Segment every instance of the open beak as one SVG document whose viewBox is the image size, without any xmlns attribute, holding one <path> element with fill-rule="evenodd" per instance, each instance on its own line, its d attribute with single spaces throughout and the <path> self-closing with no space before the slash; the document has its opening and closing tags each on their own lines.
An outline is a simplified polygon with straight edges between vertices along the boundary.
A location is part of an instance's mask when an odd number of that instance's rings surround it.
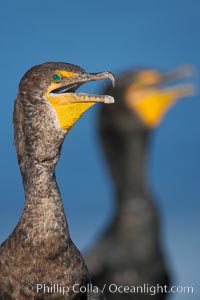
<svg viewBox="0 0 200 300">
<path fill-rule="evenodd" d="M 90 94 L 78 93 L 76 91 L 80 86 L 87 82 L 99 80 L 103 79 L 108 78 L 112 81 L 113 85 L 115 81 L 114 76 L 109 72 L 104 72 L 100 73 L 91 73 L 75 74 L 75 76 L 62 78 L 62 80 L 58 83 L 53 82 L 49 87 L 46 92 L 46 98 L 50 103 L 54 109 L 57 115 L 60 126 L 63 130 L 68 131 L 74 124 L 83 114 L 87 110 L 95 104 L 99 102 L 105 103 L 107 104 L 114 103 L 114 98 L 110 96 L 106 95 L 94 95 Z"/>
<path fill-rule="evenodd" d="M 88 82 L 95 81 L 103 79 L 108 78 L 112 81 L 114 87 L 115 79 L 112 73 L 108 72 L 102 72 L 100 73 L 85 73 L 71 78 L 67 78 L 62 80 L 62 84 L 57 85 L 56 88 L 51 89 L 49 93 L 48 92 L 48 97 L 51 98 L 51 102 L 59 102 L 60 105 L 68 103 L 86 103 L 90 102 L 95 103 L 102 102 L 107 104 L 114 103 L 114 98 L 108 95 L 98 95 L 82 93 L 76 93 L 76 90 L 82 85 Z"/>
<path fill-rule="evenodd" d="M 126 101 L 128 106 L 134 110 L 148 127 L 154 127 L 158 126 L 169 109 L 180 99 L 191 96 L 195 95 L 195 87 L 193 83 L 174 84 L 174 82 L 179 80 L 188 78 L 194 75 L 195 71 L 191 66 L 184 67 L 180 67 L 170 72 L 165 73 L 160 75 L 160 80 L 159 80 L 153 84 L 145 86 L 140 86 L 137 90 L 134 86 L 134 83 L 127 89 L 126 94 Z"/>
</svg>

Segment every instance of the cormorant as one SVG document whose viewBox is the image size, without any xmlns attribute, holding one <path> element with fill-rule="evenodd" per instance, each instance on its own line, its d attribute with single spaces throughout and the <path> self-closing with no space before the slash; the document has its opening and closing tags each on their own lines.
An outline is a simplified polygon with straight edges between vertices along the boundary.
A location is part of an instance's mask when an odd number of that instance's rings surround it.
<svg viewBox="0 0 200 300">
<path fill-rule="evenodd" d="M 162 73 L 152 69 L 143 69 L 127 71 L 118 76 L 115 87 L 108 86 L 104 92 L 115 97 L 115 105 L 108 107 L 102 107 L 99 116 L 99 131 L 102 144 L 111 172 L 114 181 L 116 202 L 116 211 L 112 221 L 92 250 L 85 255 L 86 261 L 94 283 L 105 287 L 104 292 L 109 300 L 135 299 L 139 300 L 156 299 L 164 299 L 166 294 L 161 292 L 153 295 L 156 285 L 168 286 L 170 281 L 160 244 L 160 229 L 156 209 L 146 181 L 146 166 L 152 129 L 159 125 L 166 111 L 179 99 L 193 93 L 193 86 L 188 84 L 171 87 L 170 82 L 192 74 L 190 67 L 181 67 L 172 72 Z"/>
<path fill-rule="evenodd" d="M 20 82 L 14 109 L 14 136 L 19 165 L 22 176 L 25 194 L 25 203 L 23 212 L 18 224 L 12 233 L 0 247 L 0 300 L 11 300 L 76 299 L 104 299 L 103 294 L 98 289 L 92 290 L 88 270 L 79 251 L 71 240 L 59 190 L 57 186 L 55 175 L 55 167 L 58 161 L 65 136 L 73 125 L 86 110 L 98 102 L 110 103 L 114 102 L 113 97 L 107 96 L 76 93 L 76 89 L 86 82 L 109 78 L 114 82 L 114 77 L 110 72 L 94 73 L 88 73 L 78 66 L 67 63 L 48 62 L 33 67 L 25 74 Z"/>
</svg>

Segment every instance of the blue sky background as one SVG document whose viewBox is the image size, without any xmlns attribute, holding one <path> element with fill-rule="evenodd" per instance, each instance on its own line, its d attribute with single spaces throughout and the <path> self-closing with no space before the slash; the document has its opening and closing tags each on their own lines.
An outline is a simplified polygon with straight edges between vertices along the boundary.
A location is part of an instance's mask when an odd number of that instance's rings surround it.
<svg viewBox="0 0 200 300">
<path fill-rule="evenodd" d="M 28 68 L 33 65 L 47 61 L 63 61 L 75 63 L 92 72 L 107 70 L 116 72 L 131 66 L 146 66 L 167 70 L 186 63 L 193 64 L 200 70 L 200 2 L 196 0 L 172 0 L 164 1 L 156 0 L 92 1 L 40 0 L 28 1 L 23 0 L 13 1 L 8 0 L 1 3 L 0 18 L 0 32 L 1 44 L 0 67 L 1 98 L 0 105 L 0 145 L 1 157 L 0 188 L 1 192 L 0 211 L 0 240 L 3 241 L 10 233 L 18 221 L 23 208 L 23 190 L 13 142 L 12 113 L 19 80 Z M 199 183 L 200 173 L 200 117 L 200 100 L 198 96 L 180 101 L 168 114 L 159 128 L 153 133 L 148 170 L 150 183 L 162 216 L 163 232 L 163 242 L 176 285 L 194 285 L 194 295 L 175 294 L 171 299 L 199 299 L 200 291 L 200 261 L 199 257 L 200 247 L 199 231 L 200 223 L 200 187 Z M 99 148 L 95 127 L 97 106 L 85 114 L 72 130 L 65 141 L 61 159 L 57 169 L 57 177 L 61 191 L 72 237 L 81 250 L 89 249 L 112 215 L 113 202 L 111 181 L 106 171 L 106 166 Z M 84 92 L 94 92 L 99 90 L 103 83 L 91 83 L 84 87 Z"/>
</svg>

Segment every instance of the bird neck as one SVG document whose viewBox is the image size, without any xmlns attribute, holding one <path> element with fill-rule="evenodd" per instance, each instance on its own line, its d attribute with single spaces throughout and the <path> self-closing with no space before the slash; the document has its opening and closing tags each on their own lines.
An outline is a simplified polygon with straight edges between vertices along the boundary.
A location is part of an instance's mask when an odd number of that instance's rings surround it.
<svg viewBox="0 0 200 300">
<path fill-rule="evenodd" d="M 146 169 L 148 149 L 149 143 L 149 132 L 145 131 L 145 132 L 132 133 L 127 136 L 123 142 L 122 152 L 121 155 L 118 155 L 118 163 L 117 176 L 115 176 L 116 198 L 117 196 L 116 206 L 116 219 L 118 222 L 123 218 L 130 216 L 132 220 L 137 208 L 141 213 L 146 209 L 146 204 L 151 206 L 149 199 L 149 195 L 147 182 L 146 177 Z M 122 220 L 123 224 L 127 223 Z"/>
<path fill-rule="evenodd" d="M 54 169 L 55 167 L 55 162 L 47 161 L 49 162 L 32 162 L 26 166 L 25 170 L 27 170 L 23 174 L 23 179 L 25 194 L 25 204 L 23 213 L 20 222 L 20 224 L 26 232 L 26 236 L 30 239 L 34 237 L 34 242 L 42 241 L 53 238 L 57 236 L 59 241 L 59 236 L 65 235 L 66 240 L 70 238 L 66 219 L 59 190 L 57 186 Z"/>
<path fill-rule="evenodd" d="M 63 234 L 64 238 L 69 238 L 69 233 L 61 198 L 57 185 L 55 177 L 55 167 L 59 157 L 61 149 L 66 133 L 53 123 L 49 122 L 49 116 L 55 113 L 50 106 L 46 104 L 46 100 L 41 98 L 36 99 L 30 95 L 26 95 L 19 94 L 15 102 L 14 114 L 13 118 L 14 124 L 14 134 L 18 160 L 19 165 L 23 180 L 25 195 L 25 203 L 23 213 L 20 221 L 16 229 L 23 232 L 25 239 L 31 240 L 32 243 L 46 240 Z M 41 104 L 35 108 L 37 101 Z"/>
<path fill-rule="evenodd" d="M 116 187 L 118 193 L 122 193 L 127 195 L 136 196 L 142 192 L 146 187 L 146 167 L 148 142 L 148 132 L 144 132 L 142 135 L 139 131 L 138 133 L 128 135 L 124 141 L 123 152 L 119 157 L 119 161 L 120 165 L 118 172 L 119 172 L 119 181 Z"/>
</svg>

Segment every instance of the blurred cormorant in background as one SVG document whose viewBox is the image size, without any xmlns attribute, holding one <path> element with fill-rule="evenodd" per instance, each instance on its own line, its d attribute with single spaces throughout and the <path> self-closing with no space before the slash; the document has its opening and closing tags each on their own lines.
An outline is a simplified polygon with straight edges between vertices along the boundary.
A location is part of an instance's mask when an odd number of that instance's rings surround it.
<svg viewBox="0 0 200 300">
<path fill-rule="evenodd" d="M 103 106 L 99 115 L 99 128 L 102 145 L 108 162 L 115 185 L 116 209 L 112 222 L 91 251 L 86 254 L 86 261 L 92 276 L 92 282 L 101 288 L 106 284 L 104 292 L 109 300 L 113 299 L 117 300 L 128 299 L 146 300 L 151 299 L 161 300 L 166 297 L 165 292 L 156 293 L 153 297 L 155 289 L 158 285 L 165 288 L 170 285 L 170 278 L 160 242 L 160 228 L 157 210 L 147 183 L 146 173 L 148 154 L 152 130 L 159 125 L 165 114 L 176 101 L 193 93 L 193 86 L 189 84 L 184 84 L 171 86 L 171 84 L 179 79 L 193 75 L 192 68 L 188 67 L 179 67 L 171 72 L 161 73 L 151 69 L 143 69 L 127 71 L 118 76 L 115 88 L 110 85 L 102 92 L 114 96 L 115 104 L 111 106 Z M 134 287 L 140 286 L 144 288 L 145 283 L 145 290 L 134 293 Z M 115 292 L 116 286 L 120 288 L 120 292 Z M 131 289 L 122 292 L 127 286 Z"/>
</svg>

